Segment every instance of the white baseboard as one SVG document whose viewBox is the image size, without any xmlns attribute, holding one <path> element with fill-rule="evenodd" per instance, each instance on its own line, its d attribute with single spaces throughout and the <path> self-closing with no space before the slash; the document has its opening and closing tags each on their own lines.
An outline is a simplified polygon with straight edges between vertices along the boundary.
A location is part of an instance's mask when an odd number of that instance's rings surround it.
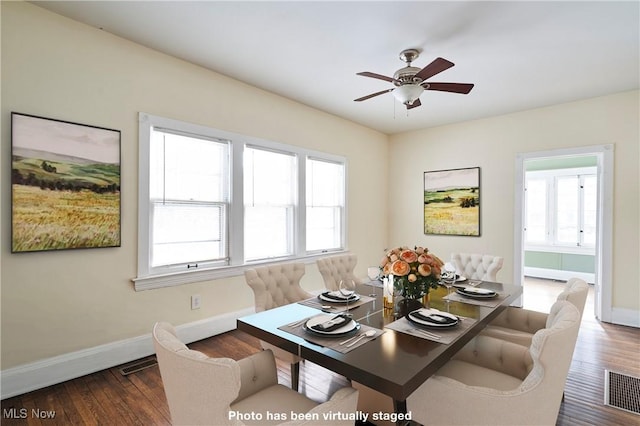
<svg viewBox="0 0 640 426">
<path fill-rule="evenodd" d="M 630 309 L 616 308 L 614 307 L 612 310 L 612 316 L 611 321 L 613 324 L 622 325 L 633 327 L 640 328 L 640 311 Z"/>
<path fill-rule="evenodd" d="M 533 277 L 566 281 L 571 278 L 579 278 L 589 283 L 595 283 L 595 275 L 591 273 L 587 273 L 572 271 L 568 271 L 531 267 L 524 267 L 524 275 L 527 276 Z"/>
<path fill-rule="evenodd" d="M 140 336 L 65 354 L 0 371 L 1 394 L 0 398 L 4 399 L 59 383 L 129 362 L 151 355 L 154 351 L 150 333 Z M 224 314 L 198 321 L 175 327 L 179 337 L 185 344 L 200 340 L 235 329 L 237 318 L 254 313 L 253 307 L 238 311 Z"/>
</svg>

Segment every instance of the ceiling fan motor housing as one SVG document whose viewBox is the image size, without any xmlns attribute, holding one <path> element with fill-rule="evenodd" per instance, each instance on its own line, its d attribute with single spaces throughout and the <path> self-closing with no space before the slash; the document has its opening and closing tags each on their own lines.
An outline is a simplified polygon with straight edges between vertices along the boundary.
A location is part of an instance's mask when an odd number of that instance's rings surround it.
<svg viewBox="0 0 640 426">
<path fill-rule="evenodd" d="M 393 77 L 395 81 L 394 80 L 394 85 L 399 86 L 406 84 L 418 84 L 423 80 L 414 76 L 422 69 L 417 67 L 407 66 L 396 71 Z"/>
</svg>

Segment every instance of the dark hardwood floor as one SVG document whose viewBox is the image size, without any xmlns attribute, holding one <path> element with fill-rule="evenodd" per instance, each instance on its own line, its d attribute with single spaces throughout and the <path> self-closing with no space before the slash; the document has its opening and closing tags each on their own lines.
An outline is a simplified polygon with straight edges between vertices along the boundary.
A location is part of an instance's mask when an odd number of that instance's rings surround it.
<svg viewBox="0 0 640 426">
<path fill-rule="evenodd" d="M 158 367 L 153 366 L 126 376 L 121 375 L 119 366 L 2 401 L 2 425 L 170 425 L 170 419 Z M 640 425 L 640 416 L 603 405 L 604 370 L 608 369 L 640 377 L 640 329 L 597 322 L 593 314 L 593 300 L 591 295 L 587 302 L 570 372 L 566 382 L 565 396 L 558 418 L 558 425 Z M 242 358 L 259 350 L 258 340 L 237 330 L 191 344 L 190 347 L 214 357 Z M 307 361 L 300 369 L 300 391 L 315 400 L 322 401 L 339 388 L 348 384 L 344 378 Z M 525 285 L 525 308 L 537 310 L 548 310 L 547 299 L 553 300 L 563 284 L 540 281 Z M 290 384 L 289 365 L 278 363 L 279 382 Z"/>
</svg>

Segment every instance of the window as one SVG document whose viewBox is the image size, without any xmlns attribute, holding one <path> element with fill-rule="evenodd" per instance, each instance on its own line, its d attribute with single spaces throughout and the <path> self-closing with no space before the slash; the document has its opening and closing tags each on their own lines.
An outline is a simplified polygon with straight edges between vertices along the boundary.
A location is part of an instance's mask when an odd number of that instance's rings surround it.
<svg viewBox="0 0 640 426">
<path fill-rule="evenodd" d="M 306 168 L 306 215 L 307 219 L 306 240 L 306 251 L 315 251 L 341 248 L 343 243 L 342 238 L 345 199 L 344 188 L 344 164 L 325 161 L 320 159 L 308 158 Z"/>
<path fill-rule="evenodd" d="M 156 288 L 241 274 L 245 266 L 277 260 L 298 259 L 321 253 L 345 250 L 345 211 L 346 160 L 341 157 L 141 113 L 139 125 L 139 200 L 138 277 L 134 279 L 136 289 Z"/>
<path fill-rule="evenodd" d="M 578 169 L 564 169 L 527 172 L 525 178 L 526 225 L 525 230 L 526 243 L 529 247 L 534 246 L 540 248 L 552 246 L 556 247 L 577 248 L 590 252 L 595 248 L 597 195 L 597 176 L 595 167 Z"/>
<path fill-rule="evenodd" d="M 197 137 L 176 134 L 159 128 L 153 128 L 151 132 L 150 157 L 149 203 L 150 215 L 150 265 L 152 269 L 164 269 L 187 264 L 189 268 L 207 262 L 223 262 L 227 256 L 227 228 L 229 181 L 229 162 L 228 143 Z"/>
<path fill-rule="evenodd" d="M 296 193 L 296 157 L 289 153 L 276 152 L 254 147 L 245 147 L 244 154 L 244 246 L 245 259 L 250 261 L 289 256 L 294 255 L 294 221 Z"/>
</svg>

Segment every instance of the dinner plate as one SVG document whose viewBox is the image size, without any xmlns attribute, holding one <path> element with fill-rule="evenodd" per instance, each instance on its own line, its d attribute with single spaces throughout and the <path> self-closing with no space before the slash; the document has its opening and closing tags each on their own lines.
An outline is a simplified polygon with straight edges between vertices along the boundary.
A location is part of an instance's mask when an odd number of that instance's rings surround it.
<svg viewBox="0 0 640 426">
<path fill-rule="evenodd" d="M 457 288 L 456 291 L 459 294 L 465 297 L 483 299 L 493 298 L 497 296 L 497 294 L 495 291 L 477 288 Z"/>
<path fill-rule="evenodd" d="M 438 311 L 427 309 L 422 308 L 411 312 L 407 315 L 407 319 L 411 322 L 423 326 L 441 328 L 445 328 L 452 327 L 456 326 L 459 322 L 458 317 L 452 314 L 445 312 Z M 441 323 L 436 323 L 424 320 L 414 315 L 419 312 L 424 315 L 432 318 L 436 321 L 440 317 L 446 317 L 456 321 L 439 324 Z"/>
<path fill-rule="evenodd" d="M 360 327 L 359 323 L 352 319 L 344 325 L 334 330 L 327 332 L 310 328 L 316 325 L 321 324 L 332 319 L 336 315 L 319 315 L 309 319 L 303 326 L 303 329 L 307 332 L 320 336 L 327 337 L 340 337 L 355 333 Z"/>
<path fill-rule="evenodd" d="M 346 298 L 337 292 L 324 292 L 318 296 L 321 300 L 329 302 L 338 303 L 344 303 L 353 302 L 359 300 L 360 296 L 358 294 L 354 294 L 348 298 Z"/>
</svg>

